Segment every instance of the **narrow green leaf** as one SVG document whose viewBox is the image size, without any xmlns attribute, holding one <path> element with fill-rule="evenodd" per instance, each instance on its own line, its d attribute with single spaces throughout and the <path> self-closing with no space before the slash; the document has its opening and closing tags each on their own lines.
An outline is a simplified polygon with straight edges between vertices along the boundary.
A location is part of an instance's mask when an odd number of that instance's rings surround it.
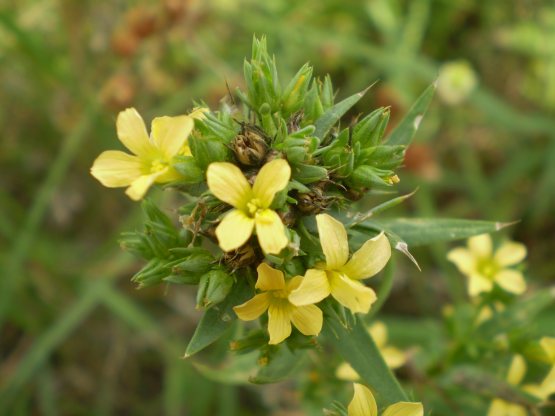
<svg viewBox="0 0 555 416">
<path fill-rule="evenodd" d="M 409 145 L 412 140 L 433 97 L 436 89 L 436 83 L 434 83 L 428 87 L 416 101 L 403 119 L 386 140 L 386 143 L 390 145 Z"/>
<path fill-rule="evenodd" d="M 355 317 L 353 326 L 342 322 L 329 303 L 325 307 L 326 316 L 324 322 L 324 335 L 346 361 L 352 366 L 362 379 L 366 383 L 375 391 L 377 400 L 381 405 L 385 406 L 402 401 L 410 401 L 397 380 L 385 362 L 380 352 L 361 319 Z"/>
<path fill-rule="evenodd" d="M 338 122 L 341 117 L 353 106 L 361 99 L 372 86 L 372 85 L 366 89 L 347 98 L 328 109 L 315 123 L 316 129 L 313 136 L 323 139 L 327 135 L 334 124 Z"/>
<path fill-rule="evenodd" d="M 188 358 L 202 350 L 220 338 L 228 329 L 236 318 L 235 314 L 232 307 L 243 303 L 252 293 L 245 280 L 241 279 L 232 290 L 225 301 L 207 310 L 204 314 L 199 323 L 191 340 L 188 345 L 183 358 Z"/>
<path fill-rule="evenodd" d="M 506 223 L 478 220 L 454 219 L 428 218 L 398 218 L 394 219 L 368 220 L 358 225 L 354 228 L 380 230 L 399 235 L 403 241 L 410 246 L 425 245 L 438 242 L 444 242 L 463 239 L 476 235 L 495 232 L 515 223 Z"/>
<path fill-rule="evenodd" d="M 357 213 L 353 218 L 352 222 L 347 225 L 347 227 L 351 227 L 361 223 L 367 220 L 371 217 L 377 214 L 399 205 L 407 199 L 413 196 L 418 190 L 417 187 L 413 192 L 394 198 L 376 206 L 364 213 Z"/>
</svg>

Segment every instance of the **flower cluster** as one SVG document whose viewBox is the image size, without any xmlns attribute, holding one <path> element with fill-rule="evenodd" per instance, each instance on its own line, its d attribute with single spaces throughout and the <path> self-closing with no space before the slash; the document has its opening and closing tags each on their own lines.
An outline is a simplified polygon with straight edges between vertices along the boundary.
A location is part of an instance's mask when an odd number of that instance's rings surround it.
<svg viewBox="0 0 555 416">
<path fill-rule="evenodd" d="M 390 186 L 399 181 L 393 170 L 402 162 L 404 146 L 382 144 L 382 138 L 389 115 L 388 109 L 379 109 L 346 128 L 340 127 L 340 117 L 363 96 L 361 92 L 335 105 L 331 81 L 312 78 L 312 69 L 305 64 L 284 89 L 280 86 L 275 65 L 266 52 L 265 42 L 255 40 L 252 60 L 245 64 L 246 92 L 238 91 L 243 107 L 227 102 L 216 112 L 200 106 L 188 115 L 154 118 L 149 137 L 142 119 L 135 109 L 122 110 L 117 119 L 118 138 L 134 155 L 118 151 L 104 151 L 94 162 L 90 173 L 104 185 L 110 187 L 127 187 L 127 196 L 140 200 L 154 183 L 179 190 L 187 202 L 178 209 L 183 229 L 175 230 L 171 220 L 151 203 L 144 203 L 148 226 L 144 233 L 127 233 L 122 242 L 125 247 L 145 257 L 150 262 L 133 279 L 142 287 L 161 282 L 198 284 L 197 307 L 209 309 L 227 301 L 239 319 L 247 321 L 257 320 L 267 313 L 268 344 L 279 344 L 292 335 L 292 326 L 305 336 L 319 335 L 323 324 L 323 312 L 317 305 L 329 297 L 354 313 L 368 313 L 377 294 L 363 282 L 382 270 L 391 257 L 390 243 L 384 232 L 371 235 L 352 253 L 349 244 L 349 230 L 332 214 L 371 189 Z M 259 275 L 254 286 L 243 284 L 255 271 Z"/>
</svg>

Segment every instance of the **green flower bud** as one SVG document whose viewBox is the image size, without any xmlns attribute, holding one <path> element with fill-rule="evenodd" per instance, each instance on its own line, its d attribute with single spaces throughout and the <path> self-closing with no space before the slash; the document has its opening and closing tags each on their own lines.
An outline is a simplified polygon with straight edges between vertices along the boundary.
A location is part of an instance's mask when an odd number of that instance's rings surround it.
<svg viewBox="0 0 555 416">
<path fill-rule="evenodd" d="M 204 175 L 202 171 L 198 166 L 194 158 L 190 156 L 179 156 L 174 158 L 174 162 L 173 166 L 175 170 L 179 172 L 183 177 L 183 178 L 180 182 L 188 184 L 200 183 L 204 179 Z"/>
<path fill-rule="evenodd" d="M 131 281 L 138 284 L 139 288 L 148 287 L 160 283 L 164 278 L 168 276 L 169 272 L 166 261 L 161 259 L 156 258 L 151 260 L 137 273 L 131 278 Z"/>
<path fill-rule="evenodd" d="M 304 184 L 306 184 L 320 181 L 328 177 L 328 173 L 327 169 L 321 166 L 303 164 L 292 165 L 292 175 L 294 179 Z"/>
<path fill-rule="evenodd" d="M 394 176 L 394 172 L 380 169 L 367 165 L 363 165 L 356 168 L 348 179 L 349 185 L 350 185 L 356 188 L 369 188 L 375 185 L 379 185 L 390 186 L 394 182 L 390 179 Z M 383 179 L 388 177 L 388 180 Z"/>
<path fill-rule="evenodd" d="M 388 108 L 380 108 L 375 110 L 363 119 L 357 123 L 353 130 L 352 139 L 353 144 L 360 143 L 361 147 L 364 148 L 368 146 L 375 146 L 380 140 L 388 120 L 390 112 Z"/>
<path fill-rule="evenodd" d="M 197 308 L 206 308 L 223 301 L 229 293 L 232 287 L 234 282 L 233 278 L 222 270 L 212 270 L 201 277 L 197 294 Z"/>
<path fill-rule="evenodd" d="M 213 256 L 207 251 L 203 252 L 192 254 L 184 260 L 180 261 L 172 267 L 172 272 L 175 274 L 191 272 L 192 273 L 204 273 L 209 270 L 214 262 Z"/>
<path fill-rule="evenodd" d="M 193 135 L 188 138 L 190 148 L 196 162 L 201 169 L 205 170 L 210 163 L 229 160 L 229 155 L 228 148 L 222 142 L 214 138 L 198 137 Z"/>
</svg>

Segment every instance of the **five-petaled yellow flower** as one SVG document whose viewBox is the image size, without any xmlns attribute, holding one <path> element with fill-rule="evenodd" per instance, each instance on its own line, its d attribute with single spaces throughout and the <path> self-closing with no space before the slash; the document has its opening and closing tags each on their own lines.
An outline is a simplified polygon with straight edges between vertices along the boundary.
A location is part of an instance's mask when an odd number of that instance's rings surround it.
<svg viewBox="0 0 555 416">
<path fill-rule="evenodd" d="M 348 416 L 378 416 L 378 408 L 374 397 L 371 391 L 365 386 L 354 382 L 354 396 L 348 407 Z M 423 416 L 424 411 L 422 403 L 418 402 L 399 402 L 387 407 L 381 414 L 383 416 Z"/>
<path fill-rule="evenodd" d="M 449 252 L 447 258 L 456 265 L 460 272 L 468 277 L 468 291 L 470 296 L 476 296 L 483 292 L 488 292 L 492 290 L 495 283 L 505 290 L 517 294 L 522 294 L 526 289 L 526 283 L 521 272 L 507 267 L 515 265 L 523 260 L 526 256 L 526 248 L 523 244 L 506 241 L 493 253 L 491 238 L 488 233 L 468 238 L 467 248 L 458 247 Z"/>
<path fill-rule="evenodd" d="M 292 332 L 291 322 L 303 335 L 318 335 L 321 330 L 323 322 L 323 313 L 316 305 L 295 306 L 288 301 L 288 294 L 299 285 L 302 277 L 296 276 L 286 282 L 282 272 L 272 268 L 264 262 L 257 267 L 258 277 L 255 287 L 262 291 L 243 304 L 233 308 L 240 319 L 246 321 L 255 320 L 268 310 L 268 329 L 270 336 L 269 344 L 278 344 L 288 337 Z"/>
<path fill-rule="evenodd" d="M 553 338 L 545 338 L 541 339 L 541 344 L 545 351 L 552 361 L 552 366 L 548 374 L 540 384 L 526 384 L 522 386 L 523 390 L 543 401 L 547 401 L 550 395 L 555 393 L 555 360 L 553 360 L 555 353 L 554 349 L 555 343 Z M 491 404 L 487 416 L 526 416 L 530 413 L 521 405 L 509 402 L 500 398 L 494 398 Z M 524 378 L 527 368 L 524 358 L 520 355 L 515 355 L 512 360 L 506 378 L 507 382 L 513 386 L 518 387 Z"/>
<path fill-rule="evenodd" d="M 190 150 L 187 144 L 187 139 L 194 127 L 194 118 L 204 118 L 205 109 L 197 109 L 190 115 L 185 115 L 174 117 L 157 117 L 152 121 L 150 138 L 147 132 L 145 124 L 142 118 L 134 108 L 129 108 L 119 113 L 116 124 L 118 138 L 134 155 L 119 151 L 111 150 L 101 153 L 94 162 L 90 173 L 106 187 L 128 187 L 126 193 L 132 200 L 140 200 L 153 183 L 167 183 L 180 179 L 181 175 L 172 167 L 172 159 L 179 154 L 190 155 Z"/>
<path fill-rule="evenodd" d="M 373 339 L 383 358 L 388 367 L 393 370 L 398 368 L 405 364 L 407 360 L 407 354 L 394 346 L 388 345 L 387 340 L 388 339 L 387 328 L 383 322 L 377 321 L 368 328 L 368 331 Z M 351 381 L 356 381 L 360 379 L 359 374 L 353 369 L 351 365 L 344 361 L 336 370 L 336 376 L 341 379 Z"/>
<path fill-rule="evenodd" d="M 388 240 L 384 232 L 365 242 L 359 250 L 353 254 L 349 261 L 349 248 L 347 234 L 343 224 L 327 214 L 318 214 L 316 218 L 320 241 L 325 258 L 325 263 L 316 265 L 317 269 L 309 269 L 306 273 L 299 288 L 292 292 L 289 298 L 292 303 L 299 306 L 309 304 L 317 303 L 331 294 L 339 303 L 355 312 L 367 313 L 376 298 L 375 292 L 370 288 L 365 286 L 360 280 L 374 276 L 385 266 L 391 255 L 391 248 Z"/>
<path fill-rule="evenodd" d="M 218 199 L 235 207 L 226 214 L 216 229 L 216 234 L 220 247 L 227 252 L 241 247 L 249 238 L 255 229 L 261 249 L 266 253 L 278 254 L 288 243 L 285 227 L 277 213 L 270 208 L 276 194 L 287 186 L 291 175 L 291 168 L 284 159 L 276 159 L 264 165 L 258 173 L 252 187 L 238 167 L 230 163 L 224 162 L 211 163 L 207 170 L 207 181 L 209 189 Z"/>
</svg>

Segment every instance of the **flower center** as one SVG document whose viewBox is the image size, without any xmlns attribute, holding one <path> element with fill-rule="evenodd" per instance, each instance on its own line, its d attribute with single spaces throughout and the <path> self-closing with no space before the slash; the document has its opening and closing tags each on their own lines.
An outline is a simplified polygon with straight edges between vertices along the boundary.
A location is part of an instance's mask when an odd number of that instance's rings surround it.
<svg viewBox="0 0 555 416">
<path fill-rule="evenodd" d="M 150 171 L 152 173 L 154 173 L 159 172 L 164 170 L 169 166 L 168 162 L 162 159 L 156 159 L 151 162 Z"/>
<path fill-rule="evenodd" d="M 487 258 L 488 259 L 483 259 L 478 262 L 477 269 L 480 274 L 490 279 L 492 279 L 499 270 L 499 266 L 494 260 Z"/>
<path fill-rule="evenodd" d="M 255 217 L 259 211 L 260 212 L 263 208 L 260 202 L 258 198 L 252 198 L 247 204 L 247 209 L 248 213 L 251 217 Z"/>
<path fill-rule="evenodd" d="M 277 299 L 287 299 L 289 294 L 288 291 L 284 290 L 273 290 L 270 292 L 273 297 Z"/>
</svg>

